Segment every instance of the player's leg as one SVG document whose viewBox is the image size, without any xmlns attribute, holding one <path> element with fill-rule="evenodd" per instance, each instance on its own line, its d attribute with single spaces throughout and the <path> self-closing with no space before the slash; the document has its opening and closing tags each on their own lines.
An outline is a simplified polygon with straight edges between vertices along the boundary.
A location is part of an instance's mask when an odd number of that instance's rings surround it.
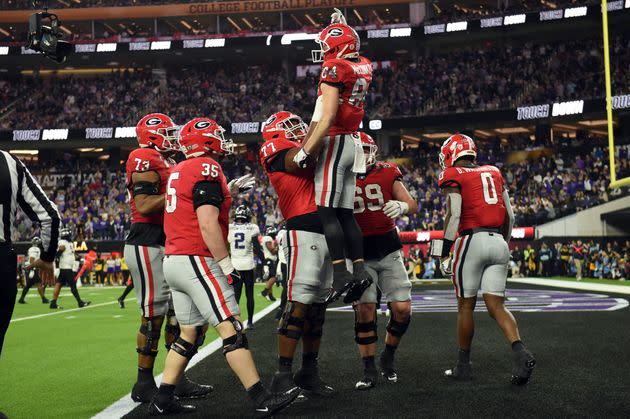
<svg viewBox="0 0 630 419">
<path fill-rule="evenodd" d="M 77 288 L 76 283 L 72 269 L 64 269 L 60 271 L 60 277 L 63 277 L 63 283 L 69 287 L 73 296 L 77 302 L 79 308 L 84 307 L 90 304 L 90 301 L 83 301 L 80 296 Z"/>
<path fill-rule="evenodd" d="M 273 286 L 276 282 L 277 278 L 276 273 L 276 265 L 277 261 L 267 260 L 265 263 L 265 269 L 269 271 L 269 276 L 266 282 L 265 287 L 261 294 L 270 301 L 276 301 L 276 299 L 273 295 Z"/>
<path fill-rule="evenodd" d="M 282 281 L 279 282 L 282 288 L 280 300 L 280 304 L 276 313 L 275 320 L 279 321 L 285 308 L 288 299 L 287 294 L 288 296 L 287 287 L 287 279 L 288 271 L 286 263 L 279 263 L 279 268 L 281 273 Z"/>
<path fill-rule="evenodd" d="M 21 295 L 18 301 L 18 303 L 23 304 L 25 304 L 25 298 L 28 293 L 28 292 L 35 282 L 34 280 L 35 278 L 35 272 L 33 271 L 29 271 L 26 275 L 26 281 L 24 287 L 23 287 Z"/>
<path fill-rule="evenodd" d="M 54 287 L 52 299 L 50 301 L 50 307 L 51 309 L 55 309 L 60 308 L 57 303 L 58 298 L 61 290 L 62 285 L 61 278 L 61 274 L 58 274 L 60 275 L 56 278 L 56 282 Z"/>
<path fill-rule="evenodd" d="M 121 309 L 125 308 L 124 301 L 128 294 L 134 289 L 134 285 L 132 281 L 130 281 L 129 276 L 130 275 L 126 275 L 125 282 L 127 284 L 125 289 L 121 295 L 117 300 Z"/>
<path fill-rule="evenodd" d="M 355 384 L 355 388 L 359 390 L 367 390 L 376 386 L 378 373 L 377 372 L 375 359 L 376 347 L 376 343 L 378 339 L 377 330 L 377 318 L 376 314 L 377 304 L 377 283 L 375 280 L 368 289 L 363 294 L 357 304 L 354 305 L 355 319 L 355 323 L 354 327 L 355 335 L 354 339 L 358 346 L 358 350 L 363 362 L 363 377 Z M 374 269 L 375 267 L 368 264 L 367 270 L 374 278 L 378 278 L 378 272 Z"/>
<path fill-rule="evenodd" d="M 37 283 L 37 289 L 43 304 L 47 304 L 51 302 L 45 297 L 45 292 L 46 286 L 41 279 L 39 275 L 39 272 L 36 272 L 35 275 L 34 279 Z"/>
<path fill-rule="evenodd" d="M 243 272 L 242 280 L 245 288 L 246 306 L 248 319 L 246 328 L 253 328 L 254 320 L 255 299 L 254 298 L 254 270 L 249 270 Z"/>
<path fill-rule="evenodd" d="M 240 304 L 241 294 L 242 294 L 243 282 L 242 277 L 243 279 L 244 271 L 239 271 L 239 273 L 240 279 L 235 279 L 232 285 L 234 290 L 235 298 L 238 304 Z"/>
</svg>

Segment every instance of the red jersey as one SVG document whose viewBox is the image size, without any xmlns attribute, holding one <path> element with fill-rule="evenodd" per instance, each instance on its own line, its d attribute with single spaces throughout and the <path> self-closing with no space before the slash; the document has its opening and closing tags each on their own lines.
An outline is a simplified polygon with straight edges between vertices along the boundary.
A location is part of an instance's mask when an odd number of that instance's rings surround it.
<svg viewBox="0 0 630 419">
<path fill-rule="evenodd" d="M 340 99 L 336 117 L 331 126 L 329 132 L 330 136 L 353 133 L 357 131 L 364 116 L 365 110 L 364 111 L 365 98 L 370 83 L 372 79 L 372 66 L 370 60 L 364 57 L 359 57 L 357 62 L 341 59 L 333 59 L 327 60 L 323 63 L 318 92 L 321 96 L 321 83 L 325 83 L 334 85 L 340 88 Z"/>
<path fill-rule="evenodd" d="M 223 201 L 219 210 L 219 220 L 224 242 L 227 238 L 229 219 L 229 215 L 232 199 L 221 166 L 212 158 L 203 156 L 189 159 L 179 163 L 172 169 L 168 181 L 164 217 L 164 227 L 166 235 L 165 255 L 185 255 L 212 256 L 202 237 L 196 212 L 193 201 L 193 189 L 198 182 L 215 181 L 220 183 L 223 194 Z"/>
<path fill-rule="evenodd" d="M 459 187 L 462 200 L 461 220 L 459 226 L 460 233 L 464 230 L 476 228 L 502 228 L 506 214 L 506 208 L 503 201 L 502 194 L 504 183 L 502 175 L 497 167 L 489 165 L 475 167 L 465 167 L 455 166 L 447 168 L 439 175 L 439 186 L 443 188 L 453 186 Z"/>
<path fill-rule="evenodd" d="M 385 215 L 383 211 L 383 207 L 385 203 L 393 199 L 393 188 L 394 182 L 402 179 L 402 175 L 396 164 L 385 162 L 378 162 L 364 175 L 358 175 L 356 181 L 354 208 L 355 218 L 361 229 L 364 236 L 368 236 L 381 235 L 390 232 L 395 229 L 395 224 L 394 220 Z"/>
<path fill-rule="evenodd" d="M 283 161 L 275 161 L 278 159 L 284 159 L 285 155 L 288 150 L 299 146 L 299 144 L 285 139 L 273 139 L 265 142 L 261 147 L 260 152 L 260 158 L 262 166 L 278 196 L 278 204 L 285 220 L 302 215 L 316 212 L 317 208 L 315 202 L 314 173 L 312 169 L 307 169 L 296 174 L 277 169 L 278 164 L 284 167 Z"/>
<path fill-rule="evenodd" d="M 166 185 L 171 165 L 158 151 L 152 148 L 139 148 L 134 150 L 130 153 L 126 163 L 126 174 L 127 186 L 129 193 L 131 209 L 131 224 L 142 223 L 163 225 L 163 211 L 159 211 L 148 215 L 144 215 L 139 212 L 136 207 L 134 198 L 131 192 L 132 180 L 132 174 L 135 172 L 145 172 L 154 171 L 160 176 L 160 182 L 159 193 L 162 194 L 166 192 Z"/>
</svg>

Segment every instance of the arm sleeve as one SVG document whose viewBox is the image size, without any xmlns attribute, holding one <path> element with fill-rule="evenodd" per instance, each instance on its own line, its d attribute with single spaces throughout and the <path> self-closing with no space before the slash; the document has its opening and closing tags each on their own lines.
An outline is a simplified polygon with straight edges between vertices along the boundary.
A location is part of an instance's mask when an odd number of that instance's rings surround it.
<svg viewBox="0 0 630 419">
<path fill-rule="evenodd" d="M 461 214 L 462 200 L 460 193 L 448 193 L 448 201 L 450 216 L 448 225 L 445 228 L 444 237 L 446 240 L 453 241 L 456 239 L 457 232 L 459 227 Z"/>
<path fill-rule="evenodd" d="M 160 182 L 153 182 L 141 181 L 132 184 L 131 190 L 134 197 L 138 195 L 159 195 Z"/>
<path fill-rule="evenodd" d="M 264 260 L 264 256 L 262 248 L 259 239 L 259 234 L 256 234 L 256 235 L 252 237 L 252 242 L 254 254 L 262 261 Z"/>
<path fill-rule="evenodd" d="M 193 188 L 193 205 L 195 210 L 201 206 L 206 205 L 212 205 L 218 208 L 220 208 L 224 200 L 223 191 L 221 185 L 218 181 L 198 181 Z"/>
<path fill-rule="evenodd" d="M 31 174 L 21 161 L 14 157 L 18 174 L 18 185 L 17 202 L 26 215 L 34 222 L 39 222 L 41 230 L 41 235 L 43 250 L 40 258 L 48 263 L 53 261 L 57 250 L 60 225 L 60 216 L 57 208 L 55 204 L 47 198 L 41 187 L 34 179 Z"/>
<path fill-rule="evenodd" d="M 508 219 L 508 224 L 505 238 L 506 242 L 510 241 L 515 219 L 508 192 L 505 188 L 502 193 L 502 197 L 504 202 Z"/>
</svg>

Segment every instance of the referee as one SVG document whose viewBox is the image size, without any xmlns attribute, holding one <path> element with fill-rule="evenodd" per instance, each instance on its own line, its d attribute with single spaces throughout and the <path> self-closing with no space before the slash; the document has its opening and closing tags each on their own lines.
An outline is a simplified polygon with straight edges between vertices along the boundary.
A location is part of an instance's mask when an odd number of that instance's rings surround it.
<svg viewBox="0 0 630 419">
<path fill-rule="evenodd" d="M 56 205 L 47 198 L 28 170 L 20 160 L 5 151 L 0 150 L 0 355 L 1 353 L 5 334 L 8 328 L 13 311 L 17 292 L 17 257 L 12 247 L 11 238 L 12 228 L 18 205 L 32 221 L 40 223 L 43 250 L 39 259 L 35 260 L 31 267 L 39 269 L 42 282 L 47 285 L 54 285 L 53 262 L 57 250 L 60 222 L 60 218 Z"/>
</svg>

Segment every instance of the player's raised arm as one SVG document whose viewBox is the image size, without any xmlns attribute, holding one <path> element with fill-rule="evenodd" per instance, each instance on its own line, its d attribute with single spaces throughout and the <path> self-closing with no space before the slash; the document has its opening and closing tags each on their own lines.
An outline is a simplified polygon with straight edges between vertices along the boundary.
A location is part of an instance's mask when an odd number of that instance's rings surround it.
<svg viewBox="0 0 630 419">
<path fill-rule="evenodd" d="M 143 215 L 147 215 L 155 213 L 159 211 L 163 211 L 165 200 L 165 193 L 160 193 L 160 185 L 161 179 L 158 173 L 154 171 L 149 171 L 147 172 L 134 172 L 131 179 L 132 183 L 131 192 L 134 198 L 137 210 Z"/>
<path fill-rule="evenodd" d="M 323 138 L 328 135 L 329 130 L 336 116 L 339 105 L 339 87 L 324 82 L 320 84 L 321 94 L 318 98 L 313 116 L 313 120 L 316 124 L 311 136 L 307 138 L 303 147 L 296 155 L 294 159 L 298 166 L 303 167 L 309 156 L 316 156 L 319 152 L 321 148 Z"/>
<path fill-rule="evenodd" d="M 502 233 L 507 244 L 510 241 L 515 220 L 515 216 L 512 208 L 508 191 L 505 185 L 502 192 L 502 197 L 506 210 L 506 215 L 503 227 L 502 228 Z"/>
</svg>

